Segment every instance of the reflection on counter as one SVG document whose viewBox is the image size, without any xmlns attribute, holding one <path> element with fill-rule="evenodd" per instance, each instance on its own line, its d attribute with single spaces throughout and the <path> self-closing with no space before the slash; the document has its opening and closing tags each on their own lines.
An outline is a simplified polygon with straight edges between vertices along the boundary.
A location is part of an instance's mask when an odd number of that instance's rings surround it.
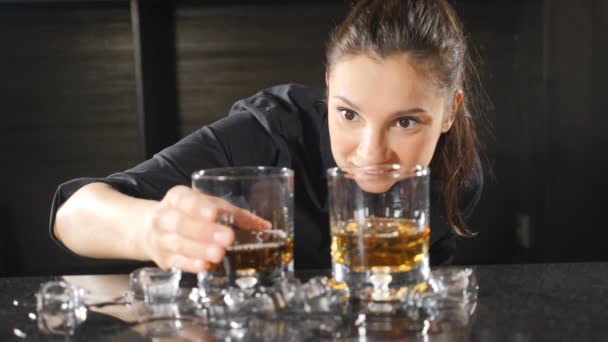
<svg viewBox="0 0 608 342">
<path fill-rule="evenodd" d="M 63 281 L 44 282 L 36 296 L 37 326 L 14 328 L 14 335 L 21 338 L 38 337 L 53 335 L 72 336 L 87 335 L 99 327 L 101 321 L 113 320 L 122 328 L 106 331 L 112 338 L 137 337 L 146 340 L 182 339 L 189 340 L 293 340 L 380 339 L 405 338 L 409 341 L 450 340 L 468 341 L 470 317 L 475 313 L 478 287 L 474 271 L 469 268 L 440 268 L 434 270 L 425 286 L 404 288 L 398 301 L 367 301 L 350 297 L 348 287 L 329 278 L 317 276 L 302 282 L 290 274 L 269 287 L 258 286 L 251 288 L 222 288 L 182 287 L 178 289 L 167 289 L 173 294 L 169 299 L 166 292 L 148 291 L 147 287 L 163 288 L 164 284 L 151 284 L 150 278 L 125 280 L 125 276 L 94 276 L 95 281 L 88 281 L 86 277 L 65 277 Z M 143 286 L 144 299 L 134 294 L 141 290 L 136 286 Z M 132 274 L 145 276 L 148 272 L 136 270 Z M 163 301 L 146 297 L 160 295 Z M 48 289 L 62 289 L 58 293 Z"/>
</svg>

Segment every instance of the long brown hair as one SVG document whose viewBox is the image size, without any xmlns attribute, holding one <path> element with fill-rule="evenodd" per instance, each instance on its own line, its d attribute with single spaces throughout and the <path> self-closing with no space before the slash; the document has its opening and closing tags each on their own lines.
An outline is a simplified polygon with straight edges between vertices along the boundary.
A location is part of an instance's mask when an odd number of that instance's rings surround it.
<svg viewBox="0 0 608 342">
<path fill-rule="evenodd" d="M 343 57 L 366 53 L 371 56 L 382 58 L 402 53 L 407 53 L 413 56 L 417 67 L 422 67 L 442 92 L 452 100 L 456 91 L 462 89 L 465 94 L 450 130 L 440 136 L 430 167 L 436 178 L 441 184 L 448 223 L 459 236 L 470 236 L 475 235 L 466 229 L 462 211 L 459 204 L 459 194 L 461 190 L 470 186 L 469 181 L 478 161 L 477 151 L 478 143 L 472 109 L 474 94 L 478 80 L 471 60 L 462 26 L 454 10 L 446 0 L 362 0 L 356 2 L 349 15 L 333 33 L 328 45 L 326 55 L 326 66 L 328 70 Z"/>
</svg>

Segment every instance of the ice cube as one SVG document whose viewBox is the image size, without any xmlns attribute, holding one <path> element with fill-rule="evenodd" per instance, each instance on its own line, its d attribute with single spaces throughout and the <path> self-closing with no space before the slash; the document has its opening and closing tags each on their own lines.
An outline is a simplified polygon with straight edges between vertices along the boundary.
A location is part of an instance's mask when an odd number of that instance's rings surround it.
<svg viewBox="0 0 608 342">
<path fill-rule="evenodd" d="M 227 288 L 229 283 L 227 277 L 219 275 L 214 275 L 213 272 L 206 271 L 202 271 L 197 274 L 198 285 L 199 293 L 199 298 L 200 302 L 204 305 L 209 302 L 213 301 L 213 297 L 218 297 L 223 296 L 223 291 Z"/>
<path fill-rule="evenodd" d="M 180 308 L 177 303 L 160 303 L 148 304 L 139 302 L 131 306 L 131 309 L 135 314 L 139 322 L 145 322 L 162 319 L 172 319 L 181 317 Z"/>
<path fill-rule="evenodd" d="M 52 281 L 41 284 L 41 288 L 37 294 L 37 321 L 39 329 L 44 333 L 64 335 L 73 335 L 78 325 L 85 321 L 87 316 L 87 309 L 84 303 L 84 290 L 62 281 Z"/>
<path fill-rule="evenodd" d="M 179 283 L 181 279 L 181 270 L 174 268 L 167 270 L 154 267 L 147 267 L 135 271 L 136 278 L 134 292 L 137 292 L 136 287 L 141 287 L 143 294 L 144 302 L 148 304 L 163 303 L 169 303 L 175 301 L 179 290 Z"/>
<path fill-rule="evenodd" d="M 475 275 L 472 269 L 468 268 L 451 268 L 441 268 L 432 270 L 431 274 L 428 281 L 407 291 L 403 298 L 404 310 L 410 313 L 410 316 L 414 318 L 421 318 L 439 321 L 449 320 L 466 324 L 469 318 L 474 312 L 476 307 L 478 287 Z"/>
<path fill-rule="evenodd" d="M 143 300 L 144 297 L 142 284 L 140 282 L 140 273 L 147 268 L 138 268 L 130 273 L 129 277 L 130 281 L 130 285 L 132 292 L 133 297 L 136 299 Z"/>
<path fill-rule="evenodd" d="M 302 285 L 299 279 L 295 278 L 292 274 L 286 274 L 285 277 L 278 279 L 272 287 L 272 291 L 281 295 L 282 302 L 281 309 L 288 307 L 294 307 L 299 305 L 303 300 L 301 291 L 299 290 Z"/>
<path fill-rule="evenodd" d="M 241 289 L 230 287 L 223 291 L 223 297 L 221 301 L 214 300 L 214 301 L 208 303 L 207 309 L 209 316 L 209 321 L 214 325 L 225 328 L 234 329 L 241 329 L 247 326 L 249 318 L 245 309 L 246 303 L 246 298 L 247 294 Z"/>
<path fill-rule="evenodd" d="M 456 303 L 469 303 L 477 301 L 478 285 L 474 271 L 470 268 L 440 268 L 432 271 L 431 274 L 430 281 L 434 282 L 437 287 L 439 292 L 442 292 L 446 300 Z"/>
<path fill-rule="evenodd" d="M 345 283 L 337 282 L 326 277 L 313 277 L 299 288 L 304 300 L 304 311 L 309 312 L 343 312 L 347 307 L 349 300 L 350 294 L 348 286 Z"/>
</svg>

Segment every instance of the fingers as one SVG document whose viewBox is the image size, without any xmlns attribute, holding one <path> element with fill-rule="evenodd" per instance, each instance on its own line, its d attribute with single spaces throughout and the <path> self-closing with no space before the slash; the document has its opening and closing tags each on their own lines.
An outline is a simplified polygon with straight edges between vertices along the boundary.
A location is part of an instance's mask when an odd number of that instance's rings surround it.
<svg viewBox="0 0 608 342">
<path fill-rule="evenodd" d="M 252 229 L 257 230 L 268 229 L 272 226 L 270 222 L 260 217 L 253 214 L 249 211 L 238 207 L 221 198 L 203 195 L 203 204 L 208 205 L 202 211 L 204 216 L 214 221 L 225 218 L 226 216 L 230 216 L 230 223 L 235 225 L 240 228 L 245 229 Z"/>
<path fill-rule="evenodd" d="M 209 268 L 210 264 L 208 262 L 198 259 L 193 259 L 177 254 L 167 257 L 166 264 L 157 263 L 161 268 L 166 269 L 173 267 L 178 268 L 184 272 L 197 273 L 201 272 Z"/>
<path fill-rule="evenodd" d="M 253 214 L 249 211 L 243 209 L 237 208 L 233 213 L 234 224 L 239 227 L 246 229 L 263 230 L 270 229 L 272 225 L 270 222 L 260 217 Z"/>
<path fill-rule="evenodd" d="M 168 191 L 163 200 L 169 207 L 177 208 L 193 217 L 206 218 L 206 208 L 209 204 L 205 200 L 205 196 L 194 190 L 185 186 L 176 186 Z"/>
<path fill-rule="evenodd" d="M 196 273 L 206 269 L 213 263 L 221 262 L 228 246 L 233 244 L 235 237 L 232 229 L 217 222 L 226 217 L 230 218 L 230 223 L 244 229 L 267 229 L 271 226 L 269 222 L 220 198 L 206 195 L 185 186 L 177 186 L 170 190 L 155 211 L 149 224 L 149 240 L 151 247 L 148 255 L 162 268 L 177 267 L 186 272 L 192 272 Z"/>
<path fill-rule="evenodd" d="M 224 247 L 230 246 L 234 240 L 234 234 L 231 228 L 212 222 L 197 219 L 185 214 L 178 209 L 165 207 L 160 207 L 153 219 L 153 224 L 161 231 L 167 233 L 173 233 L 181 236 L 185 238 L 201 242 L 214 243 L 218 244 Z"/>
<path fill-rule="evenodd" d="M 186 239 L 178 235 L 170 235 L 165 237 L 163 245 L 164 253 L 168 255 L 180 255 L 192 259 L 201 260 L 207 262 L 218 263 L 222 261 L 225 253 L 225 248 L 216 244 L 210 243 L 202 243 L 195 241 Z"/>
<path fill-rule="evenodd" d="M 210 267 L 210 263 L 220 263 L 223 259 L 226 251 L 223 246 L 213 243 L 203 243 L 188 239 L 176 234 L 157 235 L 156 247 L 156 257 L 152 259 L 162 268 L 167 268 L 176 267 L 182 269 L 183 271 L 197 273 Z"/>
<path fill-rule="evenodd" d="M 154 260 L 160 266 L 181 268 L 181 264 L 186 263 L 189 270 L 195 269 L 200 271 L 205 268 L 208 263 L 217 263 L 222 261 L 226 248 L 231 245 L 234 239 L 234 234 L 232 230 L 225 226 L 193 218 L 177 209 L 168 207 L 160 207 L 152 219 L 152 230 L 154 234 L 152 241 L 156 251 Z M 202 264 L 194 264 L 197 259 Z"/>
<path fill-rule="evenodd" d="M 230 246 L 234 240 L 234 234 L 231 228 L 212 222 L 194 218 L 185 214 L 179 210 L 174 208 L 160 208 L 158 214 L 158 226 L 166 232 L 177 234 L 185 238 L 201 242 L 214 243 L 218 244 L 224 247 Z"/>
<path fill-rule="evenodd" d="M 234 232 L 228 227 L 199 219 L 195 219 L 175 208 L 159 206 L 150 221 L 150 227 L 147 240 L 150 258 L 162 268 L 177 267 L 187 272 L 199 272 L 209 267 L 209 263 L 217 263 L 222 261 L 227 247 L 231 245 L 234 239 Z"/>
<path fill-rule="evenodd" d="M 262 230 L 271 228 L 271 223 L 268 221 L 260 217 L 253 214 L 249 211 L 235 206 L 222 199 L 213 197 L 209 197 L 205 199 L 209 204 L 203 211 L 204 217 L 212 221 L 225 220 L 229 217 L 229 223 L 234 225 L 242 229 Z"/>
<path fill-rule="evenodd" d="M 231 217 L 231 223 L 243 229 L 268 229 L 272 226 L 270 222 L 243 209 L 236 206 L 221 198 L 206 195 L 185 186 L 176 186 L 167 193 L 164 200 L 171 206 L 179 209 L 193 217 L 199 217 L 211 222 L 216 222 L 220 219 L 227 217 Z"/>
</svg>

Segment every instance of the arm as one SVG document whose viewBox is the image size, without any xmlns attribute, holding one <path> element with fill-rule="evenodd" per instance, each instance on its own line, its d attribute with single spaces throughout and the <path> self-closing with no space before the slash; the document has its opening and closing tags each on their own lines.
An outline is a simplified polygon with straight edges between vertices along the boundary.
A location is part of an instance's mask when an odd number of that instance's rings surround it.
<svg viewBox="0 0 608 342">
<path fill-rule="evenodd" d="M 204 195 L 185 186 L 176 186 L 169 191 L 162 201 L 144 200 L 123 195 L 105 184 L 91 183 L 78 190 L 57 212 L 54 229 L 57 238 L 70 249 L 80 255 L 97 258 L 113 258 L 132 259 L 145 261 L 152 260 L 162 268 L 177 267 L 183 270 L 196 273 L 208 267 L 210 263 L 216 263 L 222 260 L 225 250 L 235 239 L 231 228 L 215 223 L 219 216 L 229 213 L 235 217 L 235 224 L 243 228 L 256 229 L 270 228 L 270 223 L 254 216 L 247 211 L 235 207 L 220 199 Z"/>
<path fill-rule="evenodd" d="M 233 241 L 232 232 L 225 227 L 215 224 L 215 217 L 220 213 L 237 209 L 217 199 L 202 195 L 189 187 L 190 174 L 199 169 L 244 164 L 264 164 L 263 160 L 270 159 L 263 152 L 271 149 L 265 148 L 269 140 L 260 126 L 252 125 L 254 118 L 246 113 L 227 118 L 196 132 L 132 169 L 105 178 L 73 180 L 60 186 L 56 194 L 51 215 L 51 234 L 72 251 L 82 256 L 119 259 L 152 260 L 161 267 L 179 267 L 186 271 L 197 272 L 207 267 L 209 262 L 219 262 L 223 256 L 225 247 Z M 237 158 L 230 152 L 237 142 L 243 142 L 243 135 L 256 140 L 257 150 L 246 155 L 252 160 Z M 254 226 L 263 224 L 252 219 L 248 213 L 242 213 L 244 224 Z"/>
<path fill-rule="evenodd" d="M 53 230 L 56 236 L 64 245 L 77 254 L 84 256 L 96 258 L 110 258 L 129 259 L 145 261 L 151 260 L 141 245 L 141 238 L 144 234 L 145 222 L 160 202 L 134 198 L 120 193 L 107 184 L 99 183 L 91 183 L 81 188 L 75 193 L 61 206 L 57 212 Z M 133 213 L 140 213 L 140 215 L 133 215 Z"/>
</svg>

